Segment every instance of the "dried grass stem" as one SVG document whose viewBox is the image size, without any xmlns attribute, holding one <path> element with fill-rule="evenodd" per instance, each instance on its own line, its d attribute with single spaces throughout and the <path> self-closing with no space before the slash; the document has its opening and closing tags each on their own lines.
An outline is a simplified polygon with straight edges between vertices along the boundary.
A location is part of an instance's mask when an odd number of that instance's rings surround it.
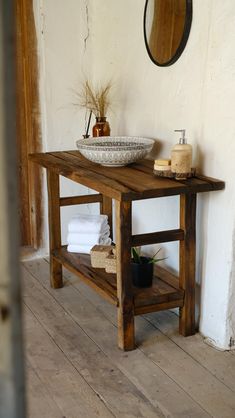
<svg viewBox="0 0 235 418">
<path fill-rule="evenodd" d="M 107 112 L 111 105 L 110 98 L 110 90 L 112 86 L 110 82 L 107 85 L 98 87 L 99 88 L 94 88 L 88 80 L 83 84 L 81 93 L 78 93 L 79 103 L 80 106 L 90 110 L 94 113 L 96 117 L 105 117 Z"/>
</svg>

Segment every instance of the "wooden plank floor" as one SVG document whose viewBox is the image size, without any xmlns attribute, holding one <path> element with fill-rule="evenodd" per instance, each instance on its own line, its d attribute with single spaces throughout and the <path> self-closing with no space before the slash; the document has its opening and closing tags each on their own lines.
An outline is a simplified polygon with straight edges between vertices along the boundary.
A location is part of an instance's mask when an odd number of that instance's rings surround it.
<svg viewBox="0 0 235 418">
<path fill-rule="evenodd" d="M 195 418 L 204 417 L 235 418 L 235 355 L 231 352 L 220 352 L 206 345 L 199 334 L 185 338 L 177 333 L 178 317 L 170 311 L 149 314 L 135 318 L 138 349 L 132 352 L 125 353 L 117 349 L 116 309 L 69 272 L 64 271 L 65 281 L 64 288 L 55 290 L 49 287 L 49 265 L 46 259 L 23 262 L 23 295 L 25 335 L 27 383 L 28 418 L 86 418 L 101 417 L 143 418 L 160 417 Z"/>
</svg>

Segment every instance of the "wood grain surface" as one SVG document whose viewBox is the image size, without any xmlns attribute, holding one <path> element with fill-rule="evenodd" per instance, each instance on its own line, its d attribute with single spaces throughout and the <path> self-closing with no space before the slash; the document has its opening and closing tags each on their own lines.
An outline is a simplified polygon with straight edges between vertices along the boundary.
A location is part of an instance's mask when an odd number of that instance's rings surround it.
<svg viewBox="0 0 235 418">
<path fill-rule="evenodd" d="M 59 175 L 53 171 L 47 170 L 47 178 L 48 200 L 48 206 L 49 228 L 49 234 L 50 256 L 50 280 L 52 288 L 59 288 L 63 286 L 62 273 L 62 264 L 54 258 L 52 253 L 55 248 L 60 248 L 61 244 L 61 230 L 60 207 L 59 197 L 60 193 L 59 180 Z"/>
<path fill-rule="evenodd" d="M 158 178 L 153 175 L 153 162 L 148 160 L 143 160 L 125 167 L 116 168 L 104 167 L 87 160 L 77 151 L 67 151 L 65 152 L 59 152 L 31 154 L 31 160 L 64 176 L 78 182 L 99 192 L 109 197 L 120 201 L 122 200 L 127 201 L 158 197 L 168 196 L 186 193 L 195 193 L 224 189 L 224 182 L 219 180 L 200 176 L 180 182 L 174 179 Z"/>
<path fill-rule="evenodd" d="M 180 226 L 185 232 L 185 239 L 180 242 L 180 269 L 179 276 L 180 288 L 185 291 L 184 305 L 181 309 L 180 314 L 180 321 L 179 332 L 185 336 L 193 335 L 195 332 L 195 269 L 196 247 L 196 194 L 180 195 Z"/>
<path fill-rule="evenodd" d="M 168 309 L 182 306 L 184 298 L 184 290 L 180 289 L 179 284 L 179 279 L 174 275 L 160 266 L 155 266 L 154 271 L 154 275 L 153 286 L 149 288 L 137 288 L 133 286 L 132 290 L 133 292 L 134 314 L 138 315 L 143 313 L 152 312 L 156 310 Z M 75 274 L 104 298 L 114 305 L 119 306 L 119 300 L 117 294 L 117 279 L 116 274 L 106 273 L 105 269 L 91 267 L 90 256 L 86 254 L 78 254 L 66 252 L 68 247 L 64 246 L 59 249 L 54 250 L 52 253 L 54 258 L 70 271 Z"/>
<path fill-rule="evenodd" d="M 205 344 L 203 337 L 199 334 L 186 338 L 178 333 L 178 316 L 169 311 L 159 312 L 136 317 L 135 321 L 137 349 L 126 354 L 117 348 L 115 337 L 117 332 L 115 307 L 108 303 L 75 275 L 65 269 L 64 275 L 65 287 L 59 291 L 51 288 L 49 282 L 49 263 L 41 258 L 24 263 L 24 304 L 28 306 L 26 335 L 27 339 L 27 349 L 26 354 L 30 369 L 37 371 L 37 379 L 31 378 L 28 386 L 29 418 L 57 418 L 62 416 L 80 418 L 84 417 L 84 408 L 90 408 L 90 416 L 94 416 L 95 406 L 103 417 L 108 413 L 107 408 L 115 417 L 150 418 L 154 412 L 154 417 L 207 418 L 212 417 L 219 418 L 223 417 L 234 418 L 235 410 L 234 384 L 235 380 L 235 355 L 230 352 L 221 352 Z M 30 327 L 29 309 L 37 322 Z M 88 397 L 89 392 L 87 383 L 97 397 Z M 55 370 L 56 375 L 51 382 L 51 369 Z M 77 403 L 76 398 L 77 384 L 79 385 Z M 37 344 L 40 338 L 46 344 Z M 101 401 L 107 409 L 102 411 Z"/>
</svg>

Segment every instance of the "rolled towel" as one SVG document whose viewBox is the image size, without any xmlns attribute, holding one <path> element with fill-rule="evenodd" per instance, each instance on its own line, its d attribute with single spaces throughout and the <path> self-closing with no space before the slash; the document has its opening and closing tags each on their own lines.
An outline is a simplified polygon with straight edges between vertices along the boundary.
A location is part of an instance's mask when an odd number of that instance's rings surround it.
<svg viewBox="0 0 235 418">
<path fill-rule="evenodd" d="M 68 252 L 77 253 L 81 253 L 90 254 L 90 252 L 91 248 L 95 245 L 91 244 L 93 245 L 69 245 L 67 246 L 67 250 Z M 111 244 L 111 240 L 109 237 L 103 245 L 109 245 Z"/>
<path fill-rule="evenodd" d="M 89 233 L 69 232 L 67 237 L 67 241 L 69 245 L 92 245 L 101 244 L 105 243 L 110 234 L 110 229 L 108 225 L 103 234 L 95 233 Z"/>
<path fill-rule="evenodd" d="M 108 224 L 108 219 L 107 215 L 86 215 L 81 214 L 74 216 L 71 220 L 68 225 L 68 231 L 71 232 L 92 233 L 103 233 Z"/>
</svg>

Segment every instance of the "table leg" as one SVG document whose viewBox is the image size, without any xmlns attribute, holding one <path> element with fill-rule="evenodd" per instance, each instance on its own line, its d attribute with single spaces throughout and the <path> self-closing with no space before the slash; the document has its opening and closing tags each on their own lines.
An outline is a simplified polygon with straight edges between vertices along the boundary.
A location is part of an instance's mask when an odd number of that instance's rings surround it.
<svg viewBox="0 0 235 418">
<path fill-rule="evenodd" d="M 63 286 L 62 271 L 62 264 L 53 257 L 52 252 L 55 248 L 60 248 L 61 244 L 61 232 L 60 209 L 60 204 L 59 200 L 60 196 L 59 183 L 59 174 L 56 173 L 47 169 L 47 175 L 48 197 L 48 206 L 49 228 L 49 233 L 50 255 L 50 279 L 51 287 L 56 288 L 60 288 Z"/>
<path fill-rule="evenodd" d="M 113 238 L 112 229 L 112 199 L 104 195 L 102 195 L 102 200 L 100 204 L 100 213 L 102 214 L 106 214 L 108 217 L 108 222 L 110 226 L 110 237 Z"/>
<path fill-rule="evenodd" d="M 133 294 L 131 272 L 131 237 L 132 229 L 131 202 L 122 202 L 116 201 L 116 236 L 117 258 L 117 294 L 119 303 L 118 310 L 118 344 L 120 349 L 127 350 L 131 350 L 135 348 L 134 323 L 134 313 Z"/>
<path fill-rule="evenodd" d="M 184 289 L 185 293 L 184 301 L 184 305 L 180 310 L 180 316 L 179 331 L 181 335 L 188 336 L 195 334 L 195 259 L 196 237 L 196 194 L 182 194 L 180 197 L 180 228 L 184 230 L 185 236 L 184 240 L 180 242 L 180 270 L 179 274 L 180 288 Z"/>
</svg>

